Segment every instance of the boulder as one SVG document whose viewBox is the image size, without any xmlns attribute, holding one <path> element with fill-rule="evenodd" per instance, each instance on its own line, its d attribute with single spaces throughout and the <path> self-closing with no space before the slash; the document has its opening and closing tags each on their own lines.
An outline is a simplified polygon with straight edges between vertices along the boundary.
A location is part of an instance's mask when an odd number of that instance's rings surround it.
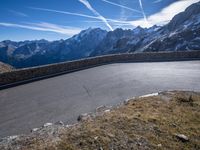
<svg viewBox="0 0 200 150">
<path fill-rule="evenodd" d="M 189 140 L 189 139 L 186 135 L 182 134 L 175 134 L 176 138 L 183 142 L 188 142 Z"/>
</svg>

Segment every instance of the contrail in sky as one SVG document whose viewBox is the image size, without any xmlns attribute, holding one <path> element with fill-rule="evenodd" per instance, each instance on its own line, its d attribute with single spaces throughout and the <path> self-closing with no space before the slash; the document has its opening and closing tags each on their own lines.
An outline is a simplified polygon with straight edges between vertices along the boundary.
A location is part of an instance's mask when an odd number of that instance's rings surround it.
<svg viewBox="0 0 200 150">
<path fill-rule="evenodd" d="M 131 8 L 120 4 L 116 3 L 106 0 L 102 0 L 102 1 L 112 5 L 120 7 L 134 12 L 141 13 L 143 13 L 141 11 L 134 9 Z"/>
<path fill-rule="evenodd" d="M 143 8 L 142 0 L 139 0 L 140 7 L 142 11 L 143 16 L 146 23 L 148 23 L 146 15 Z"/>
<path fill-rule="evenodd" d="M 111 31 L 113 31 L 113 29 L 109 23 L 107 22 L 106 18 L 105 18 L 98 12 L 93 8 L 87 0 L 79 0 L 79 2 L 81 2 L 83 4 L 91 11 L 96 15 L 98 16 L 98 18 L 102 20 Z"/>
<path fill-rule="evenodd" d="M 12 23 L 6 22 L 0 22 L 0 26 L 9 27 L 21 28 L 25 29 L 41 31 L 55 32 L 56 33 L 63 34 L 71 36 L 71 35 L 78 34 L 81 30 L 82 29 L 67 26 L 63 26 L 55 24 L 47 23 L 46 22 L 36 23 L 19 24 Z"/>
<path fill-rule="evenodd" d="M 78 16 L 88 18 L 100 20 L 103 22 L 102 19 L 97 16 L 93 16 L 80 13 L 76 13 L 72 12 L 64 11 L 57 10 L 44 8 L 32 7 L 28 7 L 31 9 L 43 11 L 56 13 L 68 15 Z M 111 22 L 114 23 L 115 23 L 130 24 L 131 26 L 131 21 L 124 21 L 112 19 L 106 18 L 106 20 Z"/>
</svg>

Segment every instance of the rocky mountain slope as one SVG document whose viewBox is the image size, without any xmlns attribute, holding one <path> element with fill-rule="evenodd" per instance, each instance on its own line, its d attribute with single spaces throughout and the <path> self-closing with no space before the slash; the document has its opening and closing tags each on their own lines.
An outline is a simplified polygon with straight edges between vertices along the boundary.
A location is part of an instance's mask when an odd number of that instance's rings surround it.
<svg viewBox="0 0 200 150">
<path fill-rule="evenodd" d="M 175 50 L 200 50 L 200 2 L 194 4 L 189 7 L 183 12 L 175 16 L 170 22 L 170 23 L 165 26 L 161 28 L 160 33 L 162 33 L 159 37 L 144 47 L 143 51 L 151 51 L 166 50 L 170 51 Z"/>
<path fill-rule="evenodd" d="M 84 30 L 77 35 L 73 36 L 73 37 L 66 40 L 62 40 L 50 42 L 45 40 L 30 41 L 18 42 L 8 41 L 4 41 L 0 42 L 0 59 L 1 61 L 9 63 L 18 68 L 34 66 L 47 64 L 60 62 L 68 60 L 78 59 L 86 57 L 88 57 L 93 49 L 96 47 L 105 36 L 107 32 L 107 31 L 99 29 L 99 28 L 94 29 L 88 28 L 90 29 Z"/>
<path fill-rule="evenodd" d="M 56 124 L 46 123 L 43 127 L 32 129 L 32 132 L 28 135 L 12 136 L 0 139 L 0 149 L 3 150 L 75 150 L 125 150 L 133 149 L 140 150 L 157 150 L 166 149 L 181 150 L 179 149 L 189 150 L 193 149 L 195 150 L 200 149 L 199 134 L 200 136 L 200 93 L 191 92 L 170 91 L 172 92 L 162 92 L 158 94 L 153 94 L 144 96 L 126 101 L 122 104 L 116 107 L 111 108 L 107 107 L 100 107 L 96 109 L 96 113 L 86 114 L 78 116 L 79 123 L 72 125 L 65 125 L 61 122 L 57 122 Z"/>
<path fill-rule="evenodd" d="M 11 66 L 2 62 L 0 62 L 0 73 L 9 72 L 13 70 L 14 68 Z"/>
<path fill-rule="evenodd" d="M 0 42 L 0 61 L 10 64 L 18 68 L 34 66 L 71 60 L 100 55 L 120 53 L 135 52 L 135 53 L 139 52 L 154 51 L 154 52 L 161 51 L 181 51 L 196 50 L 200 50 L 200 1 L 188 7 L 185 11 L 181 13 L 176 15 L 167 25 L 160 27 L 156 25 L 150 28 L 145 28 L 137 27 L 131 30 L 116 29 L 116 30 L 108 32 L 99 28 L 94 29 L 90 28 L 86 30 L 84 30 L 78 34 L 66 40 L 61 40 L 50 42 L 45 40 L 29 41 L 18 42 L 8 41 L 4 41 Z"/>
<path fill-rule="evenodd" d="M 101 54 L 117 53 L 128 52 L 136 52 L 155 51 L 153 52 L 162 51 L 179 51 L 196 50 L 200 50 L 200 2 L 190 5 L 185 11 L 181 13 L 176 15 L 167 25 L 160 27 L 156 26 L 150 27 L 152 28 L 145 29 L 138 27 L 130 31 L 134 35 L 130 36 L 123 36 L 116 40 L 109 49 L 104 49 L 105 46 L 102 46 L 94 51 L 94 54 L 100 55 Z"/>
</svg>

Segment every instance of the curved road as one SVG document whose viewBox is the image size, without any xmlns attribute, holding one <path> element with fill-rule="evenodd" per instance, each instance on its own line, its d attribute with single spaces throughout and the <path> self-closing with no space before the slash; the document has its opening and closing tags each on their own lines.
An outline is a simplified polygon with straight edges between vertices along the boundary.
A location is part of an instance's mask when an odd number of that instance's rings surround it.
<svg viewBox="0 0 200 150">
<path fill-rule="evenodd" d="M 3 90 L 0 91 L 0 137 L 16 134 L 27 133 L 33 128 L 38 127 L 47 122 L 55 122 L 61 120 L 66 122 L 64 123 L 71 123 L 75 122 L 78 115 L 82 113 L 90 112 L 95 110 L 95 108 L 101 105 L 114 105 L 128 98 L 165 90 L 191 90 L 200 91 L 200 61 L 186 61 L 182 62 L 166 62 L 144 63 L 122 63 L 106 65 L 88 69 L 67 74 L 15 87 Z"/>
</svg>

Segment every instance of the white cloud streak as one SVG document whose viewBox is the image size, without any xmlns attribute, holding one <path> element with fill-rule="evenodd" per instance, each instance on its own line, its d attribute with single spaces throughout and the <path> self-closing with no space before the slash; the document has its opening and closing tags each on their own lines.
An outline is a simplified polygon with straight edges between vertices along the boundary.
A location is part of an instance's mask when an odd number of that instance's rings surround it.
<svg viewBox="0 0 200 150">
<path fill-rule="evenodd" d="M 139 0 L 139 4 L 144 18 L 144 20 L 146 23 L 147 25 L 148 23 L 147 18 L 145 13 L 144 10 L 142 2 L 142 0 Z"/>
<path fill-rule="evenodd" d="M 99 17 L 87 15 L 79 13 L 75 13 L 66 11 L 63 11 L 51 9 L 42 8 L 32 7 L 28 7 L 31 9 L 44 11 L 57 13 L 69 15 L 78 16 L 89 18 L 95 19 L 99 19 Z"/>
<path fill-rule="evenodd" d="M 110 21 L 108 20 L 109 23 L 113 25 L 111 26 L 116 26 L 120 27 L 127 26 L 132 26 L 133 27 L 131 23 L 129 22 L 118 22 Z M 103 23 L 105 22 L 98 20 L 100 21 L 96 20 L 98 21 L 86 20 L 85 21 L 81 21 L 81 22 L 92 23 Z"/>
<path fill-rule="evenodd" d="M 71 36 L 80 32 L 81 30 L 82 29 L 67 26 L 63 26 L 49 23 L 43 22 L 39 23 L 35 23 L 19 24 L 3 22 L 0 22 L 0 26 L 9 27 L 21 28 L 26 29 L 40 31 L 52 32 L 56 33 L 63 34 L 70 36 Z"/>
<path fill-rule="evenodd" d="M 156 3 L 154 4 L 162 2 L 164 0 L 156 0 L 152 3 Z"/>
<path fill-rule="evenodd" d="M 132 15 L 132 12 L 131 11 L 127 11 L 127 9 L 120 7 L 121 8 L 120 15 L 120 20 L 126 21 L 130 14 Z M 119 1 L 120 3 L 121 4 L 127 3 L 127 0 L 121 0 Z M 127 14 L 128 12 L 128 16 Z"/>
<path fill-rule="evenodd" d="M 80 13 L 76 13 L 65 11 L 56 10 L 52 9 L 41 8 L 33 7 L 28 7 L 31 9 L 43 11 L 56 13 L 68 15 L 77 16 L 83 17 L 87 18 L 101 20 L 99 21 L 103 22 L 102 19 L 96 16 L 85 15 L 85 14 Z M 115 23 L 119 23 L 130 24 L 130 22 L 126 21 L 117 20 L 113 19 L 110 19 L 106 18 L 107 21 Z M 137 15 L 136 17 L 138 17 Z"/>
<path fill-rule="evenodd" d="M 107 22 L 106 18 L 105 18 L 98 12 L 93 8 L 87 0 L 79 0 L 79 2 L 86 6 L 86 7 L 96 15 L 100 18 L 98 19 L 101 19 L 110 30 L 113 31 L 113 29 L 109 23 Z"/>
<path fill-rule="evenodd" d="M 194 3 L 198 2 L 200 0 L 179 0 L 164 8 L 159 12 L 152 15 L 148 17 L 147 18 L 148 24 L 145 20 L 141 19 L 134 21 L 130 22 L 133 24 L 131 25 L 145 27 L 150 27 L 154 25 L 163 25 L 167 23 L 177 14 L 183 11 L 189 6 Z"/>
<path fill-rule="evenodd" d="M 12 10 L 9 10 L 9 12 L 13 13 L 15 15 L 23 17 L 28 17 L 28 15 L 24 13 Z"/>
<path fill-rule="evenodd" d="M 131 8 L 120 4 L 116 3 L 106 0 L 100 0 L 102 1 L 109 4 L 120 7 L 121 8 L 123 8 L 134 12 L 141 13 L 143 13 L 141 11 L 134 9 Z"/>
</svg>

